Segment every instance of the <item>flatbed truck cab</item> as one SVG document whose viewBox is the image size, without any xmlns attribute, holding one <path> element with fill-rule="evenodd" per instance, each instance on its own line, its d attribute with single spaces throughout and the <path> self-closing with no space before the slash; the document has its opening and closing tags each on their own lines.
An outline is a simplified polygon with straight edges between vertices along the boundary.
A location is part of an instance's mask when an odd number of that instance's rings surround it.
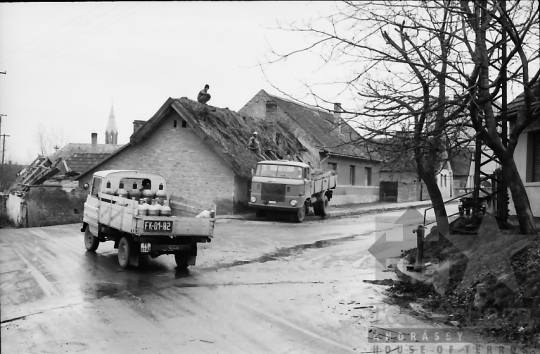
<svg viewBox="0 0 540 354">
<path fill-rule="evenodd" d="M 289 161 L 262 161 L 258 163 L 251 184 L 249 207 L 256 209 L 257 217 L 263 217 L 268 209 L 288 212 L 292 215 L 295 222 L 301 223 L 312 205 L 315 214 L 323 217 L 327 215 L 328 202 L 332 197 L 333 190 L 337 185 L 337 177 L 331 170 L 324 173 L 314 174 L 310 166 L 304 163 Z"/>
</svg>

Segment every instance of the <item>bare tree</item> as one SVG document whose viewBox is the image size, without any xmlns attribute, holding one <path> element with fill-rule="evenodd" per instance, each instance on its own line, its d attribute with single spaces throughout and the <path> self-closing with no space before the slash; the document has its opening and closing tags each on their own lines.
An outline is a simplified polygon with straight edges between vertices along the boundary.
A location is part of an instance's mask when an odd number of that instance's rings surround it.
<svg viewBox="0 0 540 354">
<path fill-rule="evenodd" d="M 40 122 L 36 134 L 36 142 L 38 150 L 38 154 L 41 156 L 49 156 L 54 153 L 56 148 L 62 148 L 66 143 L 66 137 L 63 130 L 60 128 L 55 128 L 47 127 Z"/>
<path fill-rule="evenodd" d="M 454 106 L 448 96 L 454 86 L 459 83 L 453 82 L 449 83 L 453 67 L 447 64 L 455 54 L 451 50 L 454 40 L 453 34 L 458 28 L 457 15 L 449 11 L 447 7 L 427 7 L 422 2 L 377 2 L 346 3 L 334 14 L 327 17 L 323 25 L 307 24 L 304 28 L 288 27 L 292 31 L 306 31 L 317 35 L 318 41 L 300 50 L 311 50 L 317 46 L 321 46 L 323 59 L 355 64 L 357 68 L 350 77 L 341 83 L 357 93 L 358 105 L 348 110 L 362 134 L 350 137 L 354 143 L 368 146 L 387 159 L 399 160 L 412 155 L 417 172 L 426 185 L 437 217 L 437 225 L 444 234 L 448 228 L 448 220 L 443 198 L 436 179 L 437 172 L 444 164 L 447 150 L 452 150 L 457 140 L 445 138 L 463 128 L 462 116 L 466 106 Z M 292 53 L 278 55 L 279 59 L 288 58 Z"/>
<path fill-rule="evenodd" d="M 465 75 L 467 82 L 468 107 L 473 127 L 498 158 L 501 164 L 504 178 L 510 189 L 522 233 L 527 234 L 536 234 L 534 219 L 524 184 L 518 172 L 514 158 L 514 153 L 520 134 L 536 120 L 532 107 L 533 102 L 540 98 L 538 82 L 540 74 L 538 67 L 531 73 L 531 64 L 539 58 L 539 3 L 535 1 L 468 1 L 462 0 L 457 8 L 452 10 L 463 16 L 461 40 L 466 47 L 473 66 L 469 74 Z M 500 119 L 494 110 L 494 100 L 504 85 L 505 80 L 509 80 L 517 84 L 524 98 L 516 120 L 512 125 L 506 147 L 501 138 L 497 120 Z M 506 54 L 499 50 L 504 45 Z M 533 94 L 533 86 L 538 91 Z M 494 70 L 492 63 L 497 64 Z"/>
<path fill-rule="evenodd" d="M 289 31 L 313 34 L 316 39 L 305 47 L 285 54 L 275 53 L 277 57 L 269 62 L 285 59 L 300 52 L 314 51 L 327 62 L 335 61 L 351 69 L 347 78 L 334 81 L 357 93 L 357 106 L 348 110 L 362 133 L 354 141 L 358 144 L 369 143 L 380 151 L 395 152 L 393 135 L 404 126 L 413 131 L 406 143 L 400 138 L 401 151 L 413 150 L 419 176 L 425 182 L 437 216 L 439 229 L 443 231 L 449 226 L 442 198 L 435 177 L 445 150 L 452 150 L 461 144 L 470 144 L 471 140 L 462 132 L 473 128 L 498 157 L 511 190 L 523 233 L 534 233 L 530 205 L 513 160 L 513 154 L 519 135 L 532 121 L 531 103 L 533 99 L 530 89 L 538 79 L 538 72 L 531 77 L 528 71 L 530 62 L 538 57 L 538 50 L 531 50 L 531 43 L 539 42 L 534 30 L 538 28 L 538 2 L 511 1 L 506 8 L 504 0 L 443 0 L 413 2 L 380 1 L 355 3 L 347 1 L 337 8 L 335 13 L 306 24 L 286 27 Z M 525 104 L 511 133 L 508 148 L 502 145 L 497 128 L 497 117 L 493 110 L 494 102 L 506 76 L 511 80 L 521 82 L 525 95 Z M 503 59 L 498 49 L 503 42 L 513 47 Z M 500 61 L 498 70 L 489 71 L 490 62 Z M 320 100 L 325 101 L 319 94 L 312 92 Z M 502 37 L 506 30 L 508 38 Z"/>
</svg>

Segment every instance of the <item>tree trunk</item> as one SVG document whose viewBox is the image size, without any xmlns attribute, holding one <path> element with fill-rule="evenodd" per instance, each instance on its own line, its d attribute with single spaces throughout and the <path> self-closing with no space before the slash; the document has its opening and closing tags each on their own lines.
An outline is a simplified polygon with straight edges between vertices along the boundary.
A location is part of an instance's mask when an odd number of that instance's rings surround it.
<svg viewBox="0 0 540 354">
<path fill-rule="evenodd" d="M 436 218 L 437 226 L 439 233 L 443 235 L 447 235 L 449 231 L 449 225 L 448 218 L 445 207 L 443 198 L 440 190 L 437 184 L 436 175 L 432 172 L 427 172 L 423 178 L 431 200 Z"/>
<path fill-rule="evenodd" d="M 519 174 L 513 156 L 504 160 L 501 159 L 501 164 L 504 177 L 511 192 L 520 228 L 521 233 L 525 235 L 537 235 L 534 218 L 530 205 L 527 193 L 522 180 Z"/>
</svg>

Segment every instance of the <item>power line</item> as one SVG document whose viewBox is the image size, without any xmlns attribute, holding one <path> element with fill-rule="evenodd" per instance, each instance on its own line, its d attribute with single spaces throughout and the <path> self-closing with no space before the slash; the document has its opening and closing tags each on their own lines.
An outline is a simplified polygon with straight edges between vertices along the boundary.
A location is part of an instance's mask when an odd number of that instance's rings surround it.
<svg viewBox="0 0 540 354">
<path fill-rule="evenodd" d="M 10 52 L 6 55 L 11 55 L 15 57 L 18 61 L 25 60 L 28 56 L 33 57 L 38 50 L 46 51 L 63 44 L 62 41 L 66 40 L 62 37 L 68 37 L 67 40 L 69 40 L 69 37 L 75 34 L 77 32 L 72 31 L 68 32 L 61 32 L 59 36 L 46 41 L 42 41 L 36 45 L 23 50 L 21 54 L 17 54 L 15 50 L 12 52 Z M 108 10 L 102 13 L 100 13 L 84 22 L 78 24 L 77 28 L 79 31 L 84 30 L 91 29 L 94 22 L 101 20 L 105 16 L 118 8 L 123 5 L 119 5 L 115 6 L 112 10 Z M 91 26 L 87 28 L 84 28 L 87 24 Z M 36 42 L 36 40 L 29 42 L 30 43 Z M 11 60 L 7 59 L 8 63 Z"/>
<path fill-rule="evenodd" d="M 49 36 L 53 33 L 73 23 L 83 17 L 84 17 L 90 13 L 103 6 L 104 3 L 100 3 L 99 5 L 70 21 L 54 29 L 43 35 L 23 44 L 20 46 L 13 49 L 12 52 L 16 52 L 23 48 L 24 48 L 33 43 L 34 43 L 39 40 L 45 38 Z"/>
<path fill-rule="evenodd" d="M 68 48 L 84 39 L 91 37 L 115 24 L 119 23 L 118 21 L 131 15 L 143 8 L 147 6 L 144 2 L 141 6 L 135 6 L 128 10 L 125 10 L 88 29 L 83 29 L 86 31 L 68 39 L 62 43 L 45 49 L 38 53 L 28 53 L 29 57 L 27 56 L 23 59 L 17 60 L 17 65 L 22 64 L 29 64 L 48 56 L 58 53 Z M 124 14 L 126 15 L 119 18 L 118 17 Z"/>
</svg>

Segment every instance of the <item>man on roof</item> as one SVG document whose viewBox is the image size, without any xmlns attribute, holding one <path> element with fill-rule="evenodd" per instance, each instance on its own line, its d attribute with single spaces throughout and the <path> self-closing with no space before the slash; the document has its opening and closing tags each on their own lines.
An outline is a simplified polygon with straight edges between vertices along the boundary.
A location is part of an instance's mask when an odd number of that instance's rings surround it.
<svg viewBox="0 0 540 354">
<path fill-rule="evenodd" d="M 260 144 L 257 139 L 258 135 L 257 131 L 256 133 L 255 131 L 250 138 L 249 140 L 248 149 L 249 149 L 255 153 L 261 160 L 266 160 L 262 155 L 261 153 Z"/>
<path fill-rule="evenodd" d="M 209 85 L 207 84 L 206 84 L 203 90 L 200 91 L 198 95 L 197 99 L 199 103 L 205 104 L 210 100 L 211 96 L 212 95 L 208 94 Z"/>
</svg>

